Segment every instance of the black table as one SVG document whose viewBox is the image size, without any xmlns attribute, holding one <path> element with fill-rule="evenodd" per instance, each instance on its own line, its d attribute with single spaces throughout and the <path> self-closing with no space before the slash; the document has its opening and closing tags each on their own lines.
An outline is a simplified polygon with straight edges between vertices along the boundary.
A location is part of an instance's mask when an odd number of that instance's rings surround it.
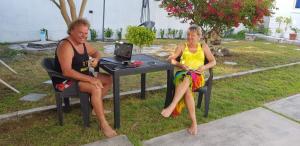
<svg viewBox="0 0 300 146">
<path fill-rule="evenodd" d="M 133 55 L 131 59 L 132 60 L 138 60 L 143 61 L 143 65 L 140 66 L 135 68 L 129 68 L 124 65 L 120 64 L 111 64 L 113 63 L 103 61 L 99 62 L 99 66 L 113 76 L 113 86 L 114 108 L 114 127 L 116 128 L 120 128 L 120 76 L 130 75 L 137 74 L 141 74 L 141 99 L 145 99 L 145 97 L 146 73 L 160 71 L 166 70 L 167 72 L 167 90 L 166 97 L 172 97 L 173 92 L 172 91 L 174 87 L 173 82 L 173 76 L 174 66 L 169 63 L 168 62 L 159 60 L 151 56 L 142 54 L 137 54 L 139 55 Z M 165 106 L 171 102 L 172 101 L 165 101 Z M 172 98 L 165 98 L 168 99 L 172 100 Z"/>
</svg>

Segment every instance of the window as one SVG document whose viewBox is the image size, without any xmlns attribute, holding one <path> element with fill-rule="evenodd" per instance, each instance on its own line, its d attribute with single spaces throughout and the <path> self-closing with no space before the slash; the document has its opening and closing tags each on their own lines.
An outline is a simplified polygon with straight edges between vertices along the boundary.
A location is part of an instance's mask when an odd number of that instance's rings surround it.
<svg viewBox="0 0 300 146">
<path fill-rule="evenodd" d="M 300 0 L 296 0 L 295 8 L 300 8 Z"/>
</svg>

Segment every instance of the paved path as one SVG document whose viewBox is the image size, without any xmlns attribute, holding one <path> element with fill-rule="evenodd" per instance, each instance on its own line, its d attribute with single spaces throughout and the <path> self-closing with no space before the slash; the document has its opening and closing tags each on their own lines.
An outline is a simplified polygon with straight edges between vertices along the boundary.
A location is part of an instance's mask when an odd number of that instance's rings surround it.
<svg viewBox="0 0 300 146">
<path fill-rule="evenodd" d="M 143 142 L 143 145 L 148 146 L 300 146 L 300 109 L 299 111 L 300 104 L 300 94 L 296 95 L 292 96 L 265 104 L 266 108 L 262 108 L 262 107 L 247 111 L 207 123 L 198 125 L 199 133 L 194 136 L 187 133 L 186 129 L 150 139 Z M 103 146 L 110 145 L 131 144 L 126 136 L 122 136 L 106 140 L 102 140 L 91 144 L 88 146 L 98 145 Z"/>
<path fill-rule="evenodd" d="M 300 122 L 300 94 L 296 94 L 298 95 L 291 96 L 287 98 L 282 99 L 280 100 L 265 104 L 266 107 L 274 111 L 286 116 L 299 122 Z"/>
<path fill-rule="evenodd" d="M 151 139 L 143 142 L 145 146 L 213 146 L 299 146 L 300 142 L 300 124 L 286 118 L 263 108 L 259 108 L 252 110 L 248 111 L 204 124 L 198 125 L 199 134 L 195 136 L 190 135 L 184 130 L 179 131 Z"/>
<path fill-rule="evenodd" d="M 121 135 L 111 138 L 103 140 L 101 140 L 91 143 L 84 145 L 85 146 L 133 146 L 133 144 L 128 140 L 127 136 L 123 135 Z"/>
</svg>

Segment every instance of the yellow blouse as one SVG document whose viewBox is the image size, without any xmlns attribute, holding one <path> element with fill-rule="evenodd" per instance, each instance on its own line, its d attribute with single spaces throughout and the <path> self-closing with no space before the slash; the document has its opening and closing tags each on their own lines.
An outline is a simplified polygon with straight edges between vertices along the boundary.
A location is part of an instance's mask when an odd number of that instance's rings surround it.
<svg viewBox="0 0 300 146">
<path fill-rule="evenodd" d="M 188 46 L 186 42 L 185 47 L 183 51 L 181 56 L 180 63 L 185 65 L 189 67 L 190 69 L 195 70 L 199 68 L 200 66 L 204 65 L 204 60 L 205 58 L 203 50 L 199 42 L 197 45 L 197 51 L 193 53 L 194 52 L 190 52 Z"/>
</svg>

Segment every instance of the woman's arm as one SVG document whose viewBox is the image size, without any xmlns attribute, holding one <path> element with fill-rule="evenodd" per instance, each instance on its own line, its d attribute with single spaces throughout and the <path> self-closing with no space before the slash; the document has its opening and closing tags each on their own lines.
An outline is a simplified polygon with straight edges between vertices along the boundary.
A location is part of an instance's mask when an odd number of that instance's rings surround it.
<svg viewBox="0 0 300 146">
<path fill-rule="evenodd" d="M 216 65 L 216 61 L 215 58 L 211 52 L 210 49 L 206 43 L 203 43 L 202 47 L 204 52 L 204 54 L 206 58 L 208 61 L 208 63 L 207 64 L 202 66 L 197 69 L 198 74 L 199 73 L 203 73 L 203 71 L 212 67 Z"/>
<path fill-rule="evenodd" d="M 182 69 L 187 70 L 188 70 L 188 67 L 184 65 L 179 63 L 176 59 L 181 56 L 184 48 L 184 44 L 179 44 L 176 49 L 174 54 L 170 55 L 167 60 L 169 60 L 171 63 L 172 64 Z"/>
</svg>

